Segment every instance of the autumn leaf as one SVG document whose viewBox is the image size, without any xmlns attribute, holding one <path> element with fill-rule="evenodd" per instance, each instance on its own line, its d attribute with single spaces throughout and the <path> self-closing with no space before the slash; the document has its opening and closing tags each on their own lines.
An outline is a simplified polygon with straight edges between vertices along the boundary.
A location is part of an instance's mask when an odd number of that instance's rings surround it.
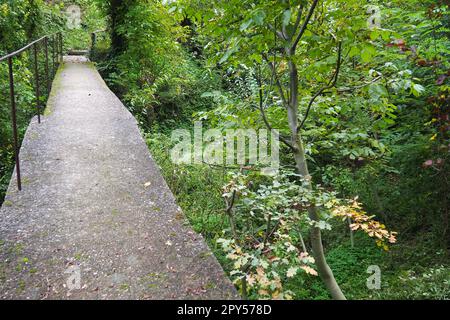
<svg viewBox="0 0 450 320">
<path fill-rule="evenodd" d="M 300 267 L 308 274 L 312 274 L 310 275 L 316 276 L 318 275 L 317 271 L 312 268 L 308 266 L 305 265 Z"/>
<path fill-rule="evenodd" d="M 289 278 L 291 278 L 295 276 L 298 270 L 298 268 L 296 267 L 290 267 L 287 272 L 286 275 Z"/>
</svg>

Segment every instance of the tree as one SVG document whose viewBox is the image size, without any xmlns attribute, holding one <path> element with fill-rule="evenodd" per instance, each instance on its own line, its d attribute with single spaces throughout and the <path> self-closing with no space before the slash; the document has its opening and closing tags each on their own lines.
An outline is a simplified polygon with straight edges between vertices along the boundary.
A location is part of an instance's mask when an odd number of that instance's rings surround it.
<svg viewBox="0 0 450 320">
<path fill-rule="evenodd" d="M 237 62 L 259 67 L 263 63 L 268 67 L 269 75 L 277 89 L 277 93 L 267 92 L 278 97 L 287 115 L 286 119 L 289 129 L 288 136 L 280 135 L 280 139 L 292 153 L 297 171 L 304 180 L 308 181 L 308 188 L 313 189 L 313 183 L 308 167 L 308 163 L 302 138 L 302 128 L 317 98 L 331 89 L 336 85 L 342 61 L 342 41 L 346 39 L 341 29 L 345 24 L 341 16 L 335 13 L 339 5 L 333 1 L 255 1 L 250 2 L 234 1 L 214 1 L 206 3 L 201 1 L 191 1 L 184 9 L 196 19 L 198 24 L 204 26 L 212 40 L 208 45 L 218 51 L 226 51 L 218 62 L 222 64 Z M 335 279 L 331 270 L 326 261 L 319 228 L 316 224 L 311 229 L 310 239 L 316 264 L 320 275 L 334 299 L 346 299 Z M 299 75 L 298 64 L 314 63 L 314 57 L 308 53 L 313 49 L 310 45 L 316 45 L 326 52 L 333 52 L 334 57 L 322 55 L 318 60 L 327 59 L 325 71 L 317 75 L 309 89 L 305 75 Z M 265 114 L 267 107 L 263 101 L 263 90 L 267 86 L 260 82 L 260 111 L 266 127 L 273 128 Z M 303 94 L 309 91 L 310 99 L 302 115 L 299 109 L 299 99 L 300 89 Z M 319 222 L 320 218 L 316 207 L 312 203 L 308 208 L 309 218 L 315 222 Z M 306 36 L 310 41 L 302 43 Z M 351 2 L 346 9 L 352 7 Z M 199 17 L 198 9 L 202 12 Z"/>
<path fill-rule="evenodd" d="M 106 11 L 109 17 L 109 26 L 111 37 L 111 47 L 114 54 L 118 55 L 124 52 L 127 48 L 126 37 L 120 29 L 120 26 L 124 24 L 126 20 L 127 13 L 130 6 L 136 4 L 136 1 L 132 0 L 123 1 L 119 0 L 110 0 L 104 4 L 106 7 Z"/>
</svg>

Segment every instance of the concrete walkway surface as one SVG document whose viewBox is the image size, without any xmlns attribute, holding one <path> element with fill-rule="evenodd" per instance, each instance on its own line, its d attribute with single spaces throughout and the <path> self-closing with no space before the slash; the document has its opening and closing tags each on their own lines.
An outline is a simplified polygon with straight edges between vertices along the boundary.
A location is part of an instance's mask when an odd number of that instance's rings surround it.
<svg viewBox="0 0 450 320">
<path fill-rule="evenodd" d="M 51 96 L 41 125 L 34 118 L 27 131 L 20 153 L 22 170 L 23 190 L 18 192 L 14 173 L 0 215 L 0 299 L 222 299 L 239 298 L 236 291 L 203 239 L 191 229 L 151 156 L 138 128 L 136 121 L 120 101 L 107 87 L 93 65 L 82 58 L 66 57 L 53 84 Z"/>
</svg>

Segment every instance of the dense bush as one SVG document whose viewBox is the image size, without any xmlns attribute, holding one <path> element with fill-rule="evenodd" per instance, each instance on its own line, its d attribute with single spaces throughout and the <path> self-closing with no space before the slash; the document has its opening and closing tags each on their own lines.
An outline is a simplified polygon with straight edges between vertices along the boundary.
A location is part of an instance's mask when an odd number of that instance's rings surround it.
<svg viewBox="0 0 450 320">
<path fill-rule="evenodd" d="M 196 110 L 206 109 L 206 101 L 200 98 L 201 94 L 217 84 L 218 80 L 206 70 L 202 69 L 193 59 L 180 42 L 184 41 L 186 32 L 183 28 L 178 26 L 176 21 L 172 16 L 167 14 L 167 9 L 157 1 L 131 1 L 119 2 L 111 1 L 106 9 L 110 11 L 111 52 L 108 60 L 98 66 L 104 74 L 108 83 L 122 99 L 137 118 L 142 126 L 147 130 L 154 126 L 164 130 L 182 123 L 189 123 L 192 113 Z"/>
<path fill-rule="evenodd" d="M 81 11 L 81 23 L 79 28 L 71 29 L 67 29 L 64 34 L 65 38 L 65 46 L 66 50 L 89 50 L 91 47 L 91 33 L 98 31 L 102 31 L 106 29 L 106 21 L 105 16 L 95 1 L 87 0 L 77 0 L 73 1 L 65 1 L 66 5 L 76 5 L 80 7 Z"/>
</svg>

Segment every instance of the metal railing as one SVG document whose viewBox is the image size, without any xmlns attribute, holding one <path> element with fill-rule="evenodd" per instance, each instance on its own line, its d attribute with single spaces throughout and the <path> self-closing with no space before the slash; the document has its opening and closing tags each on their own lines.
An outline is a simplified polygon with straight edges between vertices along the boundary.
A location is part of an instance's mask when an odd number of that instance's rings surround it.
<svg viewBox="0 0 450 320">
<path fill-rule="evenodd" d="M 89 52 L 89 56 L 92 60 L 95 56 L 96 52 L 96 47 L 98 39 L 100 36 L 103 40 L 107 35 L 107 30 L 101 29 L 102 30 L 97 30 L 91 33 L 91 46 Z"/>
<path fill-rule="evenodd" d="M 4 62 L 8 62 L 9 83 L 11 107 L 11 115 L 13 135 L 13 142 L 18 190 L 22 189 L 21 175 L 20 170 L 19 147 L 17 124 L 16 99 L 15 93 L 14 70 L 14 58 L 18 56 L 29 49 L 33 51 L 32 55 L 34 72 L 36 112 L 38 117 L 38 123 L 41 123 L 41 112 L 42 106 L 40 106 L 41 100 L 40 84 L 41 80 L 39 72 L 39 49 L 42 48 L 45 59 L 44 71 L 47 96 L 50 94 L 51 84 L 56 74 L 56 71 L 60 63 L 63 59 L 63 37 L 61 32 L 44 36 L 30 43 L 17 51 L 10 53 L 0 58 L 0 63 Z M 49 45 L 51 49 L 51 57 L 49 57 Z"/>
</svg>

